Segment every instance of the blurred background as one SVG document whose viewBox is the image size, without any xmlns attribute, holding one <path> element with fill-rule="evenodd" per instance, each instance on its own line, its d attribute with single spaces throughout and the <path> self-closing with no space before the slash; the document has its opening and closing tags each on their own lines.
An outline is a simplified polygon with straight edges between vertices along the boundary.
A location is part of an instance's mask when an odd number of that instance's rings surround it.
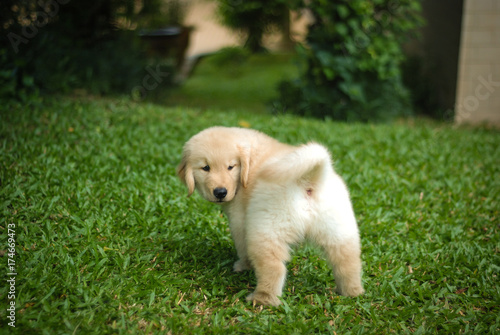
<svg viewBox="0 0 500 335">
<path fill-rule="evenodd" d="M 18 99 L 26 101 L 45 94 L 63 94 L 81 96 L 129 95 L 136 101 L 146 100 L 170 106 L 183 106 L 204 109 L 242 110 L 252 113 L 286 113 L 344 121 L 371 122 L 418 116 L 459 123 L 500 124 L 500 0 L 345 0 L 323 1 L 281 0 L 100 0 L 90 2 L 81 0 L 4 0 L 0 5 L 0 95 L 2 99 Z"/>
</svg>

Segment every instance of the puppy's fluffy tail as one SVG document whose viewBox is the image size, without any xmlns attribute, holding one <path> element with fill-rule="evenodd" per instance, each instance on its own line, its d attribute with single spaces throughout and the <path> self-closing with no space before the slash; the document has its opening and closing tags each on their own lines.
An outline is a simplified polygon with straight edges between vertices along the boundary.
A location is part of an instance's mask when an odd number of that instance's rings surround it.
<svg viewBox="0 0 500 335">
<path fill-rule="evenodd" d="M 315 143 L 311 143 L 303 145 L 288 153 L 270 160 L 263 166 L 260 174 L 262 178 L 280 182 L 289 181 L 306 180 L 314 183 L 324 175 L 324 173 L 332 169 L 330 155 L 327 149 L 322 145 Z"/>
</svg>

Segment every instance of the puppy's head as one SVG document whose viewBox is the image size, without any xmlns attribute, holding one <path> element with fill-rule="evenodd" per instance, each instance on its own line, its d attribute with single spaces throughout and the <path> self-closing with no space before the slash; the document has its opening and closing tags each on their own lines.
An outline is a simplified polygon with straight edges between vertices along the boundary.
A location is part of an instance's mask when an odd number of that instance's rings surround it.
<svg viewBox="0 0 500 335">
<path fill-rule="evenodd" d="M 193 194 L 195 187 L 206 200 L 217 203 L 222 203 L 231 201 L 235 196 L 241 186 L 246 187 L 248 180 L 249 158 L 249 150 L 246 146 L 241 144 L 237 135 L 230 128 L 214 127 L 203 131 L 192 137 L 185 145 L 181 162 L 177 168 L 177 173 L 180 179 L 185 183 L 188 188 L 189 195 Z"/>
</svg>

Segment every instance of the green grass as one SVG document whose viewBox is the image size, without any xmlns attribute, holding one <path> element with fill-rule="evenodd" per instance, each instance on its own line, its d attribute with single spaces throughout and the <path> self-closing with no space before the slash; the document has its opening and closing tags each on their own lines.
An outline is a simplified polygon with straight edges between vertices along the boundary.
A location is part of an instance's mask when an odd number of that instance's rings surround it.
<svg viewBox="0 0 500 335">
<path fill-rule="evenodd" d="M 195 68 L 193 76 L 181 86 L 168 92 L 152 91 L 153 101 L 170 106 L 185 106 L 204 109 L 227 109 L 257 113 L 263 113 L 270 109 L 270 102 L 277 97 L 276 85 L 282 80 L 296 78 L 298 73 L 295 57 L 291 54 L 261 54 L 245 56 L 237 53 L 233 49 L 203 58 Z"/>
<path fill-rule="evenodd" d="M 1 285 L 0 333 L 23 334 L 261 334 L 369 334 L 408 333 L 425 334 L 496 333 L 500 331 L 499 257 L 500 133 L 481 129 L 455 129 L 447 125 L 418 122 L 384 125 L 344 124 L 290 117 L 163 107 L 121 99 L 74 100 L 62 96 L 24 105 L 4 101 L 0 108 L 0 244 L 3 280 L 7 279 L 7 225 L 16 225 L 16 328 L 7 327 L 7 285 Z M 236 256 L 225 219 L 218 208 L 195 195 L 186 199 L 186 190 L 174 174 L 184 141 L 199 130 L 212 125 L 236 126 L 242 121 L 285 142 L 298 143 L 315 140 L 327 145 L 333 154 L 337 171 L 344 177 L 350 189 L 361 232 L 366 295 L 354 299 L 335 295 L 333 274 L 314 246 L 298 246 L 288 267 L 289 272 L 280 308 L 255 307 L 244 300 L 256 285 L 254 273 L 232 273 L 231 268 Z"/>
</svg>

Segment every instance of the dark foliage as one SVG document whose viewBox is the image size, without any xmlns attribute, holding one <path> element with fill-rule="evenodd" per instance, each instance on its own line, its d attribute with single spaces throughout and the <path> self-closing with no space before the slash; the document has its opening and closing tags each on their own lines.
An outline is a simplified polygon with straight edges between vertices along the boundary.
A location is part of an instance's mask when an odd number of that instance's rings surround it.
<svg viewBox="0 0 500 335">
<path fill-rule="evenodd" d="M 90 2 L 81 0 L 49 0 L 45 1 L 25 0 L 21 1 L 11 0 L 4 0 L 1 5 L 0 28 L 0 80 L 1 84 L 0 95 L 10 97 L 22 98 L 39 91 L 64 93 L 78 91 L 95 94 L 102 94 L 130 92 L 133 87 L 140 85 L 145 75 L 148 62 L 143 55 L 135 31 L 124 29 L 125 25 L 137 16 L 133 0 L 99 0 Z"/>
</svg>

